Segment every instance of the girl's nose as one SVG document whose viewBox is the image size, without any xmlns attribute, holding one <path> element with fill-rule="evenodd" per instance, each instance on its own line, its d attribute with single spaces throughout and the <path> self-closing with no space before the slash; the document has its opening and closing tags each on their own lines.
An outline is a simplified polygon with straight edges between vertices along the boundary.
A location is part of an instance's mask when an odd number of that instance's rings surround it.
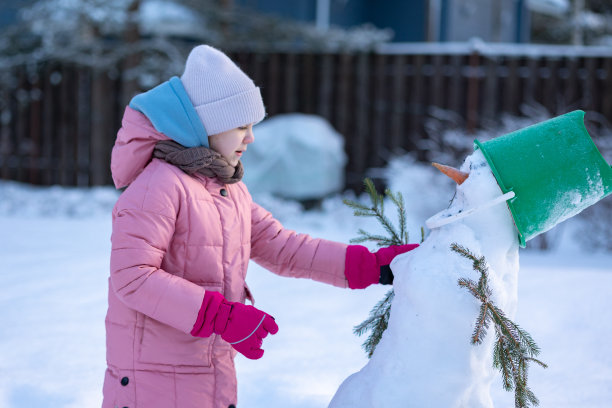
<svg viewBox="0 0 612 408">
<path fill-rule="evenodd" d="M 247 132 L 243 141 L 244 144 L 249 144 L 254 142 L 254 135 L 251 127 L 249 129 Z"/>
</svg>

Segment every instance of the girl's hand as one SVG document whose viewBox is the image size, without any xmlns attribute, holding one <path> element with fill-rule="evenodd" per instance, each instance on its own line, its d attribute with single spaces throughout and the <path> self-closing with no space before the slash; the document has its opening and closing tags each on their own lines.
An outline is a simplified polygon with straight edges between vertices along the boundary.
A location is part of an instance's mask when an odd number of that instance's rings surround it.
<svg viewBox="0 0 612 408">
<path fill-rule="evenodd" d="M 236 350 L 250 359 L 260 359 L 263 355 L 265 351 L 261 348 L 264 338 L 269 334 L 276 334 L 278 331 L 278 327 L 273 317 L 264 312 L 259 310 L 252 306 L 239 303 L 231 303 L 231 309 L 226 329 L 221 333 L 221 337 L 231 345 Z"/>
<path fill-rule="evenodd" d="M 394 257 L 398 255 L 412 250 L 418 247 L 418 244 L 406 244 L 408 245 L 391 246 L 379 249 L 376 253 L 371 253 L 366 247 L 359 245 L 349 245 L 347 249 L 345 265 L 345 275 L 351 289 L 362 289 L 376 283 L 388 284 L 392 284 L 393 280 L 393 275 L 389 266 Z"/>
<path fill-rule="evenodd" d="M 272 316 L 252 306 L 236 302 L 229 302 L 218 292 L 206 291 L 198 317 L 191 334 L 198 337 L 208 337 L 214 333 L 219 335 L 240 353 L 251 359 L 260 359 L 265 351 L 261 348 L 264 338 L 269 334 L 275 334 L 279 331 L 277 324 Z"/>
</svg>

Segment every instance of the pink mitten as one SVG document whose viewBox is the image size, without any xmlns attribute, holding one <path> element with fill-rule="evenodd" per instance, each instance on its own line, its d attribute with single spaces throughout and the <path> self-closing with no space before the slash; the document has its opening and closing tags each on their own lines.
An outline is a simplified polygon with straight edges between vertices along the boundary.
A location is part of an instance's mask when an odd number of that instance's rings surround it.
<svg viewBox="0 0 612 408">
<path fill-rule="evenodd" d="M 251 306 L 236 302 L 229 302 L 218 292 L 206 291 L 203 302 L 191 334 L 198 337 L 208 337 L 214 333 L 219 335 L 240 353 L 251 359 L 258 359 L 262 357 L 265 351 L 261 348 L 263 340 L 269 333 L 274 334 L 278 333 L 278 327 L 273 317 Z"/>
<path fill-rule="evenodd" d="M 376 253 L 371 253 L 366 247 L 358 245 L 349 245 L 347 248 L 345 264 L 345 275 L 351 289 L 362 289 L 376 283 L 391 284 L 393 280 L 393 275 L 388 265 L 389 265 L 395 256 L 412 250 L 418 247 L 418 244 L 406 244 L 408 245 L 392 246 L 379 249 Z"/>
</svg>

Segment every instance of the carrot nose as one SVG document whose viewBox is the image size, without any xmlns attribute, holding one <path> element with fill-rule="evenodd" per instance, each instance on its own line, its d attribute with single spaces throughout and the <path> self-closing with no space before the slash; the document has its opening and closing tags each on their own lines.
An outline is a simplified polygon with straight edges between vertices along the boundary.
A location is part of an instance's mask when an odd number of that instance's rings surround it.
<svg viewBox="0 0 612 408">
<path fill-rule="evenodd" d="M 469 173 L 466 173 L 452 167 L 433 162 L 432 165 L 446 175 L 452 179 L 459 185 L 460 185 L 469 177 Z"/>
</svg>

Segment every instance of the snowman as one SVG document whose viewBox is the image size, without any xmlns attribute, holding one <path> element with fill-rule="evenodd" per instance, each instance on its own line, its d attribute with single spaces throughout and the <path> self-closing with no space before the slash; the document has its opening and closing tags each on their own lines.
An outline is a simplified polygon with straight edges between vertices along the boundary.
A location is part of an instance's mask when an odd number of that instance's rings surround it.
<svg viewBox="0 0 612 408">
<path fill-rule="evenodd" d="M 474 153 L 467 157 L 459 170 L 439 165 L 435 166 L 457 182 L 456 193 L 449 207 L 426 221 L 431 233 L 419 248 L 395 258 L 391 265 L 394 276 L 394 296 L 388 327 L 370 360 L 360 371 L 350 376 L 340 385 L 328 408 L 423 407 L 489 408 L 494 406 L 490 391 L 497 374 L 493 366 L 494 331 L 490 329 L 480 345 L 469 344 L 481 302 L 457 284 L 460 278 L 479 280 L 471 262 L 451 249 L 452 244 L 457 243 L 487 261 L 491 299 L 511 320 L 516 315 L 518 297 L 519 247 L 524 247 L 526 241 L 567 219 L 612 193 L 612 170 L 602 157 L 584 128 L 582 111 L 576 111 L 483 143 L 477 141 Z"/>
</svg>

